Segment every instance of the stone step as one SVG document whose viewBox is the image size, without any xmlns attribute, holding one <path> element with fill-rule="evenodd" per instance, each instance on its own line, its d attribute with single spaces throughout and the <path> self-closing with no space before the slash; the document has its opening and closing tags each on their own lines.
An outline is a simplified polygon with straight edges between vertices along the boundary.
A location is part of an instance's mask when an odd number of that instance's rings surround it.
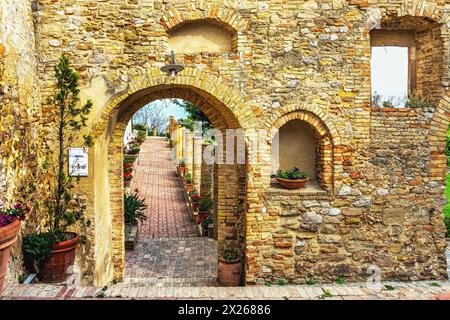
<svg viewBox="0 0 450 320">
<path fill-rule="evenodd" d="M 212 277 L 206 277 L 202 278 L 127 278 L 123 281 L 115 285 L 119 287 L 121 286 L 126 287 L 130 286 L 143 287 L 206 287 L 211 287 L 218 286 L 217 279 Z"/>
</svg>

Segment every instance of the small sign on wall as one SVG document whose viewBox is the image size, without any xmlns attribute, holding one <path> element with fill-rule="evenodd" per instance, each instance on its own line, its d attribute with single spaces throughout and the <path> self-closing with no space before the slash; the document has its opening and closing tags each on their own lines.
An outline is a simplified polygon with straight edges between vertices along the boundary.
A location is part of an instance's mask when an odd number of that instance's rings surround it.
<svg viewBox="0 0 450 320">
<path fill-rule="evenodd" d="M 88 154 L 86 149 L 82 147 L 79 147 L 75 148 L 69 148 L 69 176 L 85 177 L 88 176 Z"/>
</svg>

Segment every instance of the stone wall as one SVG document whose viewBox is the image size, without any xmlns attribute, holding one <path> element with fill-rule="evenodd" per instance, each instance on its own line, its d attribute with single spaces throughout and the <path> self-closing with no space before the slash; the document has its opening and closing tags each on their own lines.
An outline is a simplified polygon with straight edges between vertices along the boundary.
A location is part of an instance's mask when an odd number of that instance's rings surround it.
<svg viewBox="0 0 450 320">
<path fill-rule="evenodd" d="M 81 254 L 89 258 L 82 269 L 90 275 L 86 281 L 102 284 L 121 274 L 123 267 L 120 158 L 113 153 L 120 149 L 120 134 L 134 111 L 152 100 L 164 98 L 180 98 L 194 103 L 206 114 L 217 129 L 240 128 L 245 130 L 247 157 L 259 160 L 245 165 L 216 167 L 218 217 L 226 226 L 218 237 L 245 245 L 246 283 L 251 284 L 268 279 L 271 273 L 278 273 L 292 282 L 304 282 L 311 272 L 315 278 L 328 281 L 341 274 L 351 280 L 364 279 L 367 266 L 373 264 L 380 267 L 385 278 L 417 279 L 443 278 L 445 269 L 442 215 L 445 164 L 444 143 L 449 117 L 449 50 L 448 13 L 450 5 L 445 2 L 384 0 L 367 2 L 358 0 L 265 2 L 245 1 L 169 1 L 147 0 L 120 2 L 113 0 L 68 3 L 49 0 L 34 2 L 39 64 L 39 86 L 43 99 L 52 94 L 53 66 L 62 52 L 68 54 L 80 75 L 83 99 L 91 98 L 95 104 L 88 124 L 96 142 L 90 153 L 95 159 L 95 168 L 83 182 L 83 190 L 88 196 L 88 215 L 93 218 L 93 230 L 89 237 L 90 244 Z M 431 95 L 437 106 L 433 110 L 406 111 L 407 117 L 388 111 L 379 113 L 370 109 L 370 30 L 402 23 L 405 18 L 418 30 L 417 83 L 420 93 Z M 264 154 L 257 154 L 249 147 L 257 141 L 256 129 L 275 129 L 295 117 L 309 123 L 323 142 L 318 167 L 323 190 L 312 194 L 285 194 L 270 187 L 271 158 L 269 141 L 263 146 Z M 158 69 L 169 61 L 168 42 L 170 33 L 175 27 L 201 19 L 215 20 L 232 34 L 233 47 L 231 53 L 175 53 L 175 59 L 186 68 L 174 78 L 168 77 Z M 32 56 L 34 40 L 28 31 L 27 36 L 17 37 L 15 47 L 27 52 L 2 65 L 23 71 L 27 69 L 21 59 Z M 21 2 L 19 11 L 28 12 L 19 18 L 9 4 L 2 4 L 3 11 L 8 8 L 7 20 L 2 26 L 15 26 L 29 16 L 29 3 Z M 28 88 L 30 73 L 26 72 L 20 87 Z M 10 27 L 18 32 L 33 29 L 28 21 L 27 27 Z M 431 29 L 421 30 L 425 22 L 434 21 Z M 43 112 L 42 122 L 48 120 Z M 15 167 L 8 162 L 6 168 Z"/>
<path fill-rule="evenodd" d="M 39 118 L 40 113 L 39 104 L 40 103 L 34 31 L 30 1 L 1 1 L 0 6 L 0 161 L 1 165 L 0 182 L 0 201 L 4 201 L 5 206 L 11 205 L 18 201 L 23 201 L 28 204 L 40 203 L 46 192 L 46 186 L 42 186 L 39 161 L 45 154 L 40 150 L 42 133 Z M 23 270 L 21 248 L 20 250 L 21 237 L 13 247 L 9 265 L 10 272 L 7 277 L 7 281 L 16 281 L 18 276 Z M 35 219 L 29 219 L 24 229 L 36 229 L 41 222 L 38 214 Z M 39 193 L 33 192 L 39 188 Z"/>
</svg>

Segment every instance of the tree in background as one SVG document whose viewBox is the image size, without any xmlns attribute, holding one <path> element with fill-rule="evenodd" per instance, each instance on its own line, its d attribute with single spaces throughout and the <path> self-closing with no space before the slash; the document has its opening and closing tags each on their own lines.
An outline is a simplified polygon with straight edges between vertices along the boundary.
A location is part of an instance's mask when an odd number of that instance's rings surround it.
<svg viewBox="0 0 450 320">
<path fill-rule="evenodd" d="M 194 129 L 194 122 L 198 121 L 202 123 L 202 130 L 204 134 L 208 130 L 213 128 L 209 119 L 198 107 L 187 101 L 183 100 L 176 99 L 172 99 L 171 102 L 176 105 L 184 109 L 188 115 L 187 118 L 178 120 L 183 126 L 193 131 Z"/>
<path fill-rule="evenodd" d="M 166 131 L 165 130 L 168 124 L 168 118 L 164 112 L 165 109 L 167 108 L 168 100 L 159 100 L 148 104 L 143 107 L 134 114 L 132 119 L 133 125 L 142 125 L 146 127 L 151 131 L 154 126 L 159 134 Z"/>
</svg>

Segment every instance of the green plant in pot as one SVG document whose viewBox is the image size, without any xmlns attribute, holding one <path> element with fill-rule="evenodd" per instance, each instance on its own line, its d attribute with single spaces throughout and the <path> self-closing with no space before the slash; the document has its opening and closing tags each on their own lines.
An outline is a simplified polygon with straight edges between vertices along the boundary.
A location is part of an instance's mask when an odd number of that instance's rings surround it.
<svg viewBox="0 0 450 320">
<path fill-rule="evenodd" d="M 186 168 L 186 166 L 184 160 L 180 160 L 177 168 L 177 171 L 180 177 L 183 178 L 185 174 Z"/>
<path fill-rule="evenodd" d="M 188 192 L 188 193 L 193 190 L 193 182 L 191 173 L 187 173 L 185 177 L 185 184 L 186 192 Z"/>
<path fill-rule="evenodd" d="M 225 286 L 240 286 L 243 268 L 239 255 L 239 251 L 236 247 L 232 247 L 223 251 L 223 253 L 219 259 L 218 274 L 218 281 L 220 285 Z"/>
<path fill-rule="evenodd" d="M 200 196 L 197 190 L 194 189 L 189 192 L 188 193 L 189 198 L 193 211 L 198 211 L 198 207 Z"/>
<path fill-rule="evenodd" d="M 68 269 L 74 262 L 78 244 L 86 242 L 86 237 L 77 232 L 83 233 L 90 225 L 90 221 L 84 218 L 84 214 L 86 207 L 84 197 L 74 194 L 74 189 L 80 178 L 71 176 L 68 161 L 68 152 L 70 147 L 82 144 L 87 147 L 92 144 L 91 138 L 87 136 L 81 136 L 80 132 L 86 125 L 87 118 L 92 106 L 91 100 L 81 106 L 79 102 L 79 87 L 78 83 L 79 77 L 71 67 L 67 57 L 61 56 L 55 68 L 56 85 L 54 96 L 48 99 L 47 104 L 53 108 L 53 123 L 49 126 L 48 138 L 55 142 L 57 147 L 54 153 L 50 154 L 43 164 L 50 193 L 44 202 L 44 224 L 41 231 L 24 236 L 22 247 L 25 259 L 38 275 L 39 281 L 52 283 L 65 281 L 68 276 Z"/>
<path fill-rule="evenodd" d="M 275 176 L 276 179 L 281 186 L 286 189 L 298 189 L 305 186 L 308 182 L 309 178 L 307 173 L 299 170 L 299 169 L 295 167 L 290 170 L 285 171 L 279 170 L 278 171 Z"/>
<path fill-rule="evenodd" d="M 197 223 L 199 224 L 203 222 L 203 221 L 209 217 L 210 211 L 213 207 L 213 202 L 211 198 L 209 196 L 205 195 L 201 195 L 198 201 L 198 219 Z"/>
<path fill-rule="evenodd" d="M 130 226 L 138 226 L 139 222 L 141 224 L 148 219 L 145 213 L 147 206 L 145 203 L 145 199 L 140 198 L 137 190 L 135 190 L 134 194 L 124 195 L 124 215 L 125 223 Z"/>
<path fill-rule="evenodd" d="M 202 232 L 203 236 L 207 237 L 210 236 L 208 230 L 209 232 L 209 228 L 213 223 L 213 219 L 212 215 L 208 215 L 208 216 L 202 223 Z"/>
</svg>

